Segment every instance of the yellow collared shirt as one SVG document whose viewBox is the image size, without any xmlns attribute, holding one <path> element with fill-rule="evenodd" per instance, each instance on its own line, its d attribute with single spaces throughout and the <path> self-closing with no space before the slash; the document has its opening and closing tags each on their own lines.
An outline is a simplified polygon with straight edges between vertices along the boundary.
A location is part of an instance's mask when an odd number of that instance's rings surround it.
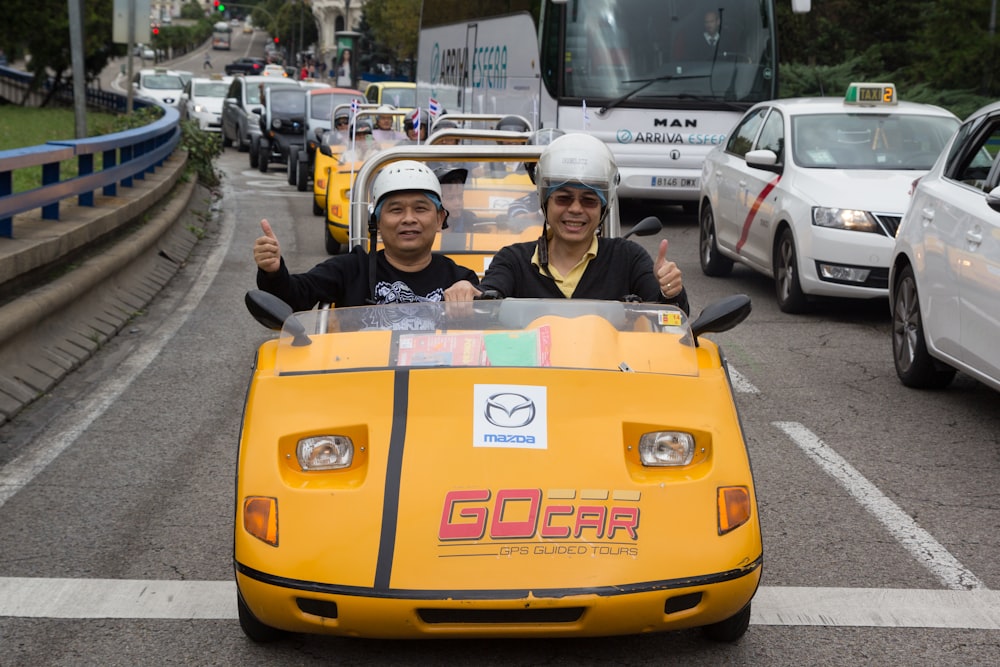
<svg viewBox="0 0 1000 667">
<path fill-rule="evenodd" d="M 566 298 L 571 298 L 584 272 L 589 264 L 596 256 L 598 249 L 598 239 L 594 235 L 590 247 L 583 257 L 568 273 L 564 278 L 557 269 L 550 264 L 548 267 L 549 272 L 559 288 Z M 541 270 L 537 245 L 531 260 L 533 265 Z"/>
</svg>

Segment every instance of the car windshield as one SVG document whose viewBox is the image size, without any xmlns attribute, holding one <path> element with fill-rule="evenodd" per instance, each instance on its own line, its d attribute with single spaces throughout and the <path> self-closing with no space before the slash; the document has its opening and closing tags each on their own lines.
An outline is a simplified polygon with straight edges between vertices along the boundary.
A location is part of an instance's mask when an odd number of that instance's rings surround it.
<svg viewBox="0 0 1000 667">
<path fill-rule="evenodd" d="M 276 370 L 280 374 L 406 367 L 447 369 L 457 367 L 539 367 L 698 376 L 697 355 L 686 314 L 672 305 L 559 299 L 506 299 L 455 303 L 429 302 L 392 304 L 302 312 L 287 320 L 277 347 Z"/>
<path fill-rule="evenodd" d="M 389 104 L 397 108 L 414 108 L 416 105 L 416 90 L 412 87 L 404 88 L 386 87 L 382 89 L 381 102 L 384 104 Z"/>
<path fill-rule="evenodd" d="M 929 170 L 959 123 L 955 118 L 897 113 L 889 114 L 833 114 L 800 115 L 792 117 L 792 152 L 795 163 L 800 166 L 810 168 L 870 170 L 893 169 Z"/>
<path fill-rule="evenodd" d="M 361 99 L 363 96 L 359 94 L 352 95 L 343 93 L 325 93 L 312 96 L 310 111 L 310 117 L 313 119 L 324 120 L 328 121 L 332 117 L 333 109 L 337 106 L 350 103 L 352 99 Z"/>
<path fill-rule="evenodd" d="M 230 84 L 223 82 L 216 82 L 195 82 L 192 84 L 194 89 L 193 93 L 195 97 L 224 98 Z"/>
<path fill-rule="evenodd" d="M 185 85 L 179 76 L 167 74 L 153 74 L 149 75 L 143 75 L 141 87 L 151 90 L 182 90 Z"/>
<path fill-rule="evenodd" d="M 271 112 L 284 115 L 303 115 L 305 111 L 305 91 L 301 89 L 290 89 L 288 90 L 273 90 L 270 96 Z"/>
</svg>

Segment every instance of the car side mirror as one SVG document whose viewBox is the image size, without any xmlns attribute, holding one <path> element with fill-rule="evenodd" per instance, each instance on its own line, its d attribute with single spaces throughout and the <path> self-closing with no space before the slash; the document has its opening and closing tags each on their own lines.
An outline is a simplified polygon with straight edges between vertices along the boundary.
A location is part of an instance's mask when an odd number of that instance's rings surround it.
<svg viewBox="0 0 1000 667">
<path fill-rule="evenodd" d="M 318 147 L 322 155 L 332 158 L 333 154 L 331 149 L 329 145 L 324 144 L 320 144 Z"/>
<path fill-rule="evenodd" d="M 783 172 L 783 166 L 778 162 L 778 158 L 774 151 L 763 149 L 746 152 L 745 159 L 748 166 L 759 169 L 779 174 Z"/>
<path fill-rule="evenodd" d="M 986 201 L 987 205 L 994 211 L 1000 212 L 1000 187 L 996 187 L 987 194 Z"/>
</svg>

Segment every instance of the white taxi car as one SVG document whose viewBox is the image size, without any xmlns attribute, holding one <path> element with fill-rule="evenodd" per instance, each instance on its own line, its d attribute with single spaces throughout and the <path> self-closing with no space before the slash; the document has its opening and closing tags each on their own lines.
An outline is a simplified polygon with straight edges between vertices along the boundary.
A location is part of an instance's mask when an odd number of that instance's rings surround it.
<svg viewBox="0 0 1000 667">
<path fill-rule="evenodd" d="M 177 107 L 179 100 L 184 88 L 184 81 L 180 73 L 164 68 L 141 69 L 133 78 L 133 85 L 136 96 L 159 101 L 166 105 Z"/>
<path fill-rule="evenodd" d="M 210 77 L 197 77 L 188 81 L 182 94 L 181 111 L 182 118 L 196 121 L 200 129 L 206 131 L 221 132 L 221 114 L 224 100 L 232 78 L 231 76 L 214 75 Z"/>
<path fill-rule="evenodd" d="M 728 137 L 727 143 L 714 148 L 706 158 L 702 172 L 699 215 L 700 265 L 707 276 L 726 276 L 738 261 L 774 279 L 778 304 L 783 312 L 802 312 L 813 297 L 885 298 L 888 294 L 889 266 L 896 230 L 907 205 L 911 183 L 929 170 L 960 121 L 952 113 L 940 107 L 898 101 L 894 85 L 854 83 L 843 98 L 793 98 L 760 103 L 750 108 Z"/>
<path fill-rule="evenodd" d="M 928 174 L 919 180 L 897 235 L 890 276 L 893 352 L 897 374 L 904 385 L 921 388 L 939 388 L 948 385 L 958 369 L 1000 392 L 1000 245 L 1000 103 L 993 103 L 972 114 L 962 125 Z"/>
</svg>

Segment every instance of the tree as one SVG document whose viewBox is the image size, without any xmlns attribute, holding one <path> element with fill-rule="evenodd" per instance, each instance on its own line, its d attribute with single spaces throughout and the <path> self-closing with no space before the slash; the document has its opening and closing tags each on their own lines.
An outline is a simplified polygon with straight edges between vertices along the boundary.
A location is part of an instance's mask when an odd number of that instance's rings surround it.
<svg viewBox="0 0 1000 667">
<path fill-rule="evenodd" d="M 5 21 L 0 21 L 0 46 L 12 54 L 30 54 L 27 70 L 35 75 L 28 89 L 37 92 L 50 77 L 54 80 L 44 104 L 48 105 L 65 80 L 72 78 L 68 6 L 65 2 L 39 2 L 35 0 L 4 0 Z M 90 81 L 96 78 L 114 54 L 120 50 L 112 41 L 113 0 L 89 0 L 83 4 L 84 66 L 86 79 Z"/>
<path fill-rule="evenodd" d="M 409 65 L 415 61 L 417 52 L 420 14 L 422 4 L 421 0 L 368 0 L 365 4 L 365 13 L 366 21 L 371 27 L 375 42 L 375 53 L 382 49 L 390 55 L 395 71 L 399 71 L 400 62 Z"/>
</svg>

